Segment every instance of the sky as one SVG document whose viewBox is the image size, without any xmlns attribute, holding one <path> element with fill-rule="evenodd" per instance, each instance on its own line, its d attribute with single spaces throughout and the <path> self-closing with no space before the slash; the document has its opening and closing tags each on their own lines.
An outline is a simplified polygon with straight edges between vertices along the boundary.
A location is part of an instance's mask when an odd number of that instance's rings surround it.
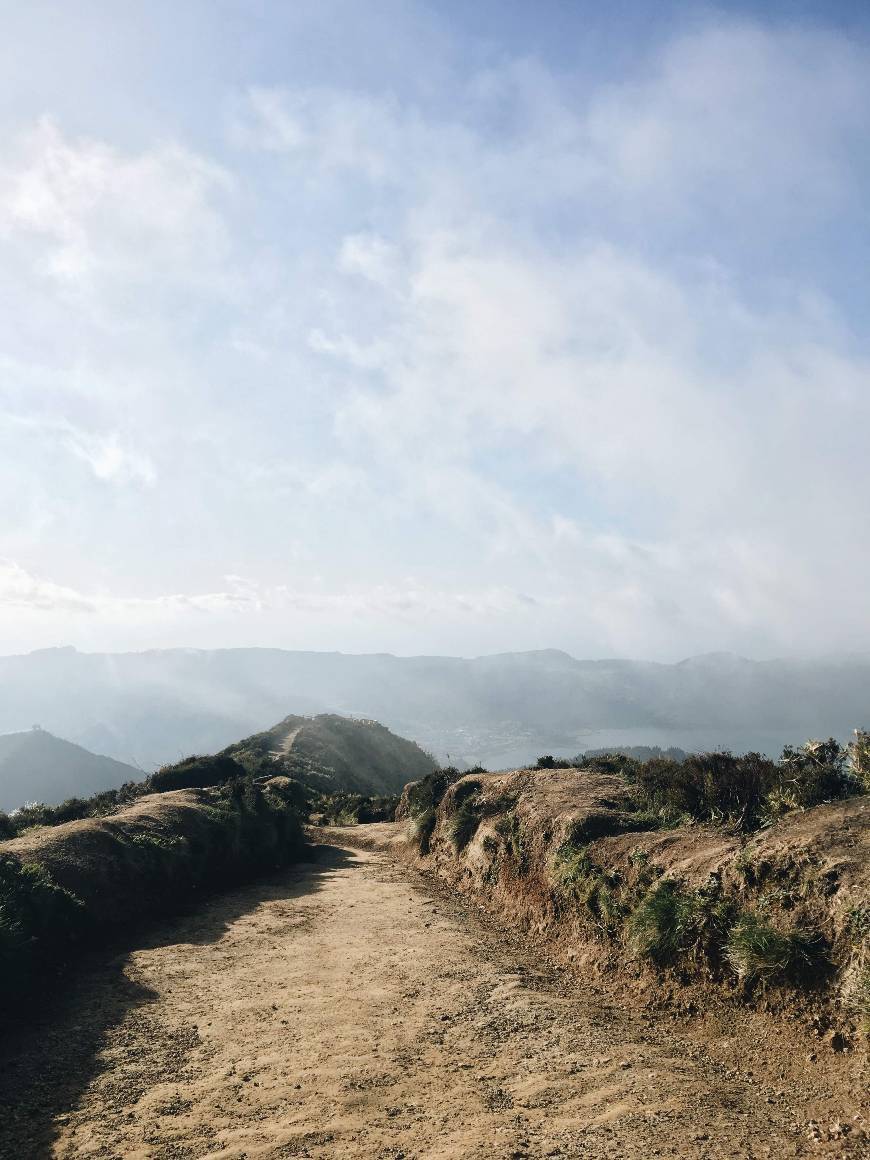
<svg viewBox="0 0 870 1160">
<path fill-rule="evenodd" d="M 71 644 L 85 651 L 255 645 L 339 651 L 461 654 L 558 647 L 582 657 L 626 656 L 667 661 L 719 649 L 756 657 L 870 650 L 870 341 L 870 10 L 862 3 L 691 4 L 674 2 L 323 0 L 1 2 L 0 66 L 0 653 Z"/>
</svg>

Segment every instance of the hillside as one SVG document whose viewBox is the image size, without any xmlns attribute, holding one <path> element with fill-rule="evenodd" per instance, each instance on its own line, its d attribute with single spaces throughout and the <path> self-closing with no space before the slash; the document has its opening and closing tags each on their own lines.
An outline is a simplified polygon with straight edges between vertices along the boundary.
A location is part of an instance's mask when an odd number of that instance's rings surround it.
<svg viewBox="0 0 870 1160">
<path fill-rule="evenodd" d="M 0 658 L 0 730 L 21 730 L 38 720 L 50 731 L 149 770 L 190 753 L 214 753 L 237 739 L 267 728 L 286 714 L 338 713 L 375 719 L 446 760 L 503 769 L 528 763 L 544 752 L 567 757 L 592 749 L 634 746 L 678 746 L 690 752 L 725 747 L 740 751 L 756 749 L 775 755 L 796 736 L 836 736 L 843 741 L 870 716 L 870 656 L 864 654 L 808 660 L 784 659 L 757 662 L 721 653 L 670 664 L 623 660 L 579 660 L 555 649 L 475 658 L 356 655 L 245 648 L 209 651 L 182 649 L 115 654 L 84 654 L 72 649 L 53 649 Z"/>
<path fill-rule="evenodd" d="M 42 729 L 35 728 L 24 732 L 12 733 L 0 736 L 0 810 L 8 811 L 19 807 L 31 800 L 53 805 L 73 796 L 87 796 L 109 788 L 115 788 L 130 780 L 139 781 L 142 776 L 142 771 L 111 758 L 93 753 L 80 746 L 64 740 Z"/>
<path fill-rule="evenodd" d="M 435 768 L 434 760 L 413 742 L 396 735 L 376 721 L 348 719 L 332 713 L 313 717 L 289 716 L 269 730 L 256 734 L 228 747 L 223 752 L 244 764 L 268 758 L 283 765 L 288 773 L 314 788 L 327 792 L 346 790 L 362 794 L 384 795 L 397 794 L 409 780 L 424 777 Z"/>
</svg>

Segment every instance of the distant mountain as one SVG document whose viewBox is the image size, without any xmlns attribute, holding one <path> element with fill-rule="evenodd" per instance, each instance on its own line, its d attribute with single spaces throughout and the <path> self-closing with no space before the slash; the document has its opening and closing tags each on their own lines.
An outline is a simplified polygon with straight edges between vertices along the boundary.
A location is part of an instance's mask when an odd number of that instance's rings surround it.
<svg viewBox="0 0 870 1160">
<path fill-rule="evenodd" d="M 406 783 L 426 776 L 436 767 L 436 762 L 415 743 L 398 736 L 376 721 L 348 719 L 331 713 L 313 717 L 289 716 L 272 728 L 229 746 L 224 752 L 238 760 L 268 758 L 286 763 L 288 773 L 318 789 L 328 792 L 340 789 L 370 795 L 399 794 Z"/>
<path fill-rule="evenodd" d="M 131 766 L 91 752 L 39 728 L 34 728 L 27 731 L 0 735 L 0 809 L 7 811 L 17 808 L 29 801 L 56 804 L 70 797 L 85 797 L 103 790 L 117 787 L 127 781 L 141 781 L 142 771 Z"/>
<path fill-rule="evenodd" d="M 240 737 L 258 733 L 286 715 L 332 713 L 376 719 L 445 760 L 502 768 L 527 763 L 543 753 L 569 757 L 587 749 L 643 745 L 695 750 L 720 746 L 778 753 L 783 744 L 817 736 L 848 737 L 853 728 L 870 725 L 870 655 L 758 662 L 728 654 L 711 654 L 672 664 L 619 660 L 578 660 L 559 650 L 503 654 L 473 659 L 303 652 L 276 649 L 170 650 L 115 654 L 84 654 L 72 649 L 54 649 L 0 658 L 0 730 L 21 730 L 35 720 L 53 732 L 148 770 L 191 753 L 214 753 Z"/>
</svg>

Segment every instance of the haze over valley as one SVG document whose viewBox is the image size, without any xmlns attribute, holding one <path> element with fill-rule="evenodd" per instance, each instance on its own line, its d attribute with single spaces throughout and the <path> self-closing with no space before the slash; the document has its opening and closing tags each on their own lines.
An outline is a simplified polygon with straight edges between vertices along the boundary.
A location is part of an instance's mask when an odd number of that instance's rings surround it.
<svg viewBox="0 0 870 1160">
<path fill-rule="evenodd" d="M 865 721 L 870 703 L 870 654 L 807 660 L 752 661 L 729 654 L 710 654 L 671 664 L 618 660 L 578 660 L 558 650 L 493 655 L 473 659 L 304 652 L 277 649 L 157 650 L 142 653 L 88 654 L 63 647 L 0 659 L 0 731 L 21 731 L 36 723 L 50 732 L 147 771 L 192 753 L 211 753 L 288 715 L 332 712 L 378 720 L 432 752 L 439 760 L 497 769 L 529 763 L 543 752 L 571 756 L 587 749 L 633 745 L 677 746 L 692 751 L 727 747 L 737 752 L 756 749 L 776 757 L 784 744 L 812 736 L 835 736 L 845 742 Z"/>
</svg>

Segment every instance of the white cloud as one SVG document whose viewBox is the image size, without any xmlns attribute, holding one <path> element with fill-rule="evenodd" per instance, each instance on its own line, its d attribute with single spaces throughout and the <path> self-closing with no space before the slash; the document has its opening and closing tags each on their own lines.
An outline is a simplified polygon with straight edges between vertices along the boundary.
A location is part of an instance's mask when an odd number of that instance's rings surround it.
<svg viewBox="0 0 870 1160">
<path fill-rule="evenodd" d="M 238 144 L 289 155 L 303 165 L 327 173 L 357 171 L 374 183 L 404 181 L 404 164 L 412 164 L 410 152 L 419 142 L 419 119 L 392 98 L 325 88 L 298 90 L 253 87 L 238 110 L 233 127 L 233 135 Z"/>
<path fill-rule="evenodd" d="M 0 605 L 17 609 L 24 608 L 46 612 L 65 613 L 95 613 L 98 605 L 75 590 L 34 576 L 15 562 L 7 559 L 0 559 Z"/>
<path fill-rule="evenodd" d="M 152 485 L 156 479 L 156 472 L 153 464 L 149 458 L 124 446 L 117 432 L 106 435 L 93 435 L 69 427 L 64 441 L 72 452 L 89 466 L 95 477 L 104 482 L 123 483 L 131 482 Z"/>
<path fill-rule="evenodd" d="M 147 623 L 169 622 L 188 613 L 203 614 L 217 619 L 288 611 L 321 617 L 360 618 L 384 616 L 401 620 L 422 622 L 433 615 L 451 617 L 506 617 L 535 605 L 534 598 L 498 585 L 454 591 L 441 590 L 409 579 L 400 584 L 381 584 L 370 587 L 348 586 L 335 591 L 321 587 L 304 589 L 281 584 L 266 587 L 248 578 L 232 575 L 224 576 L 225 589 L 201 593 L 173 593 L 149 597 L 112 595 L 104 593 L 87 594 L 32 574 L 12 560 L 0 560 L 0 610 L 26 607 L 31 611 L 53 615 L 77 613 L 96 614 L 103 620 L 143 620 Z"/>
<path fill-rule="evenodd" d="M 343 238 L 339 259 L 339 268 L 346 272 L 356 274 L 379 286 L 386 288 L 397 285 L 401 276 L 401 254 L 396 246 L 382 237 L 372 234 L 354 234 Z"/>
<path fill-rule="evenodd" d="M 485 556 L 550 558 L 563 591 L 582 585 L 601 637 L 626 648 L 644 638 L 663 648 L 669 635 L 701 643 L 705 632 L 786 644 L 799 631 L 824 648 L 829 631 L 843 644 L 862 612 L 856 603 L 832 616 L 828 597 L 838 578 L 821 553 L 807 550 L 802 528 L 836 527 L 853 572 L 868 567 L 868 548 L 847 538 L 860 519 L 870 483 L 866 456 L 843 454 L 843 440 L 870 420 L 870 366 L 853 348 L 833 301 L 785 282 L 761 306 L 718 261 L 656 265 L 623 240 L 570 239 L 555 253 L 482 197 L 494 173 L 509 181 L 528 156 L 528 141 L 477 141 L 474 172 L 464 170 L 465 140 L 448 126 L 422 125 L 414 142 L 405 118 L 365 147 L 385 151 L 379 167 L 366 154 L 366 173 L 395 173 L 397 138 L 415 160 L 438 141 L 437 160 L 409 167 L 407 203 L 384 249 L 352 238 L 341 248 L 340 269 L 386 288 L 374 328 L 371 292 L 349 284 L 331 330 L 314 332 L 312 346 L 354 370 L 377 372 L 376 382 L 358 381 L 336 410 L 337 430 L 348 453 L 392 474 L 408 504 L 476 539 Z M 858 119 L 839 116 L 864 84 L 859 61 L 841 42 L 777 36 L 741 26 L 704 32 L 668 48 L 648 82 L 615 88 L 593 102 L 590 113 L 561 116 L 554 137 L 535 120 L 536 144 L 550 176 L 567 133 L 595 164 L 564 157 L 557 195 L 574 185 L 594 200 L 605 187 L 641 203 L 653 187 L 689 208 L 696 191 L 746 205 L 767 187 L 774 197 L 804 188 L 817 203 L 848 198 L 855 178 L 843 147 Z M 606 536 L 585 536 L 572 552 L 556 552 L 522 488 L 511 487 L 511 448 L 523 477 L 552 466 L 606 499 L 614 526 Z M 813 115 L 793 114 L 789 94 L 800 89 L 815 46 L 822 51 Z M 440 180 L 449 168 L 473 209 L 464 225 L 455 218 L 456 194 Z M 380 253 L 408 274 L 403 284 L 380 273 Z M 807 175 L 826 132 L 820 173 Z M 622 519 L 640 523 L 638 536 L 617 531 Z M 816 633 L 807 626 L 808 609 L 819 619 Z M 495 474 L 481 468 L 505 455 Z"/>
<path fill-rule="evenodd" d="M 126 154 L 100 141 L 68 138 L 53 119 L 45 117 L 8 150 L 0 167 L 0 242 L 37 244 L 35 269 L 61 284 L 88 286 L 96 279 L 122 279 L 131 284 L 154 277 L 188 282 L 216 276 L 216 264 L 223 259 L 228 244 L 223 222 L 212 201 L 231 190 L 233 180 L 222 167 L 173 143 L 138 154 Z"/>
<path fill-rule="evenodd" d="M 17 435 L 23 433 L 35 436 L 40 442 L 63 448 L 77 460 L 87 465 L 94 477 L 102 482 L 120 485 L 131 484 L 153 485 L 157 477 L 155 466 L 147 455 L 129 445 L 117 431 L 105 432 L 88 431 L 62 418 L 40 415 L 22 415 L 0 412 L 0 431 L 4 427 Z"/>
<path fill-rule="evenodd" d="M 115 630 L 201 626 L 259 624 L 267 641 L 342 647 L 345 632 L 364 647 L 445 649 L 449 626 L 463 651 L 550 644 L 586 651 L 677 655 L 714 646 L 766 651 L 859 644 L 870 547 L 859 534 L 870 489 L 868 355 L 824 263 L 790 261 L 861 225 L 860 196 L 866 189 L 867 48 L 824 33 L 713 20 L 603 84 L 587 86 L 533 61 L 508 60 L 457 80 L 449 100 L 417 106 L 391 89 L 255 87 L 237 103 L 232 153 L 221 163 L 176 143 L 131 147 L 66 133 L 51 119 L 26 132 L 0 163 L 0 239 L 11 315 L 0 322 L 0 392 L 30 437 L 1 466 L 57 538 L 58 574 L 79 576 L 82 602 Z M 44 561 L 51 553 L 30 554 L 19 532 L 7 555 Z"/>
<path fill-rule="evenodd" d="M 745 213 L 747 202 L 766 213 L 802 212 L 820 202 L 833 208 L 851 193 L 852 150 L 864 139 L 870 87 L 866 49 L 822 30 L 769 30 L 754 23 L 729 22 L 712 25 L 670 42 L 644 79 L 612 85 L 594 100 L 586 128 L 608 184 L 623 186 L 635 198 L 657 192 L 688 207 L 697 197 Z"/>
</svg>

